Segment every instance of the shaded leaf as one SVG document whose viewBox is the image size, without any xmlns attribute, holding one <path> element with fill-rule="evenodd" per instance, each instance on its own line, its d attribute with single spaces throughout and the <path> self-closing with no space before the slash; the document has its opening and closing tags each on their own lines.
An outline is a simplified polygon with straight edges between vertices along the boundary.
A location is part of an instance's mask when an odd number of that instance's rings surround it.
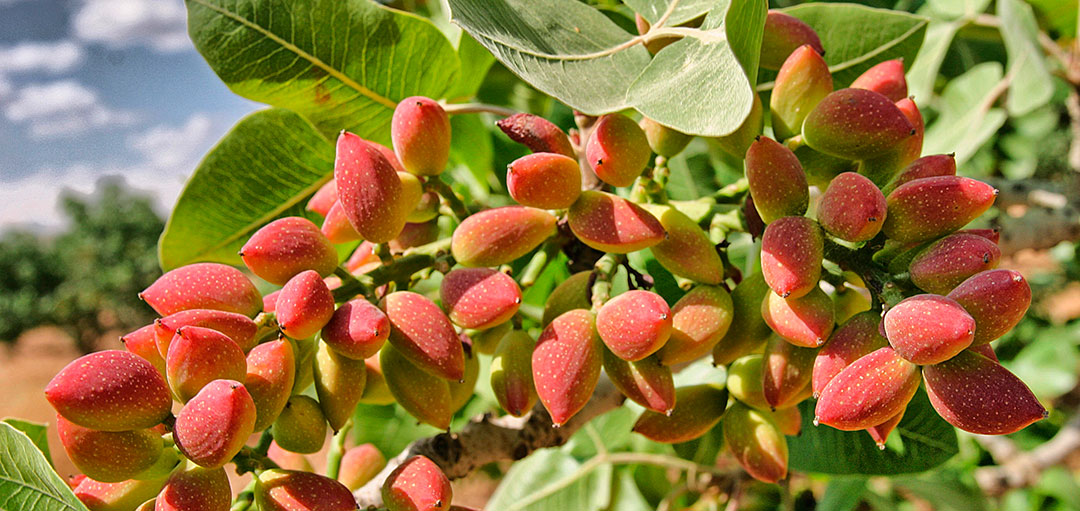
<svg viewBox="0 0 1080 511">
<path fill-rule="evenodd" d="M 861 500 L 863 495 L 866 491 L 866 479 L 861 477 L 839 477 L 830 480 L 821 501 L 818 504 L 817 511 L 849 511 L 854 510 Z"/>
<path fill-rule="evenodd" d="M 1004 363 L 1007 368 L 1023 380 L 1041 400 L 1051 400 L 1069 392 L 1077 383 L 1076 367 L 1080 364 L 1080 359 L 1076 347 L 1076 334 L 1060 327 L 1054 328 L 1040 329 L 1032 342 L 1019 351 L 1012 360 Z"/>
<path fill-rule="evenodd" d="M 814 415 L 814 401 L 808 400 L 800 405 L 803 419 L 802 434 L 796 437 L 788 437 L 789 451 L 789 466 L 792 470 L 833 474 L 885 475 L 920 472 L 942 464 L 958 452 L 957 436 L 953 427 L 938 416 L 931 406 L 925 393 L 920 391 L 910 403 L 902 420 L 892 435 L 900 435 L 904 448 L 902 453 L 892 449 L 880 450 L 865 431 L 842 431 L 823 425 L 815 427 L 812 422 Z"/>
<path fill-rule="evenodd" d="M 471 114 L 467 115 L 455 115 L 450 118 L 452 131 L 451 144 L 451 162 L 464 167 L 464 172 L 453 172 L 456 181 L 465 182 L 472 200 L 485 201 L 491 189 L 492 182 L 495 178 L 493 165 L 494 153 L 491 134 L 487 125 L 488 116 L 481 114 Z"/>
<path fill-rule="evenodd" d="M 932 21 L 927 29 L 925 39 L 913 63 L 908 69 L 906 77 L 909 94 L 915 97 L 918 104 L 927 105 L 932 95 L 934 87 L 940 68 L 957 32 L 963 23 L 957 22 Z"/>
<path fill-rule="evenodd" d="M 1006 114 L 1002 109 L 993 107 L 993 101 L 1000 91 L 998 87 L 1003 77 L 1001 65 L 995 62 L 987 62 L 973 67 L 964 74 L 950 81 L 942 93 L 939 104 L 940 116 L 926 130 L 924 141 L 923 154 L 942 154 L 954 152 L 958 166 L 968 160 L 982 145 L 988 141 L 1005 122 Z"/>
<path fill-rule="evenodd" d="M 417 439 L 436 435 L 443 432 L 432 426 L 420 423 L 396 404 L 384 405 L 373 405 L 359 404 L 353 415 L 353 435 L 357 445 L 365 443 L 372 443 L 382 452 L 388 455 L 393 455 L 402 451 L 408 444 Z"/>
<path fill-rule="evenodd" d="M 895 484 L 899 487 L 909 491 L 915 495 L 934 502 L 936 509 L 959 511 L 986 511 L 989 507 L 987 499 L 977 486 L 965 482 L 965 477 L 953 470 L 941 470 L 924 476 L 896 478 Z"/>
<path fill-rule="evenodd" d="M 461 70 L 454 83 L 446 94 L 449 99 L 465 99 L 473 97 L 479 89 L 495 59 L 491 53 L 468 34 L 460 32 L 457 50 Z"/>
<path fill-rule="evenodd" d="M 1054 90 L 1053 78 L 1047 69 L 1043 54 L 1037 39 L 1039 30 L 1031 6 L 1019 0 L 997 0 L 997 13 L 1001 22 L 1001 32 L 1008 55 L 1008 74 L 1012 76 L 1009 93 L 1006 102 L 1006 108 L 1011 115 L 1023 115 L 1049 102 Z"/>
</svg>

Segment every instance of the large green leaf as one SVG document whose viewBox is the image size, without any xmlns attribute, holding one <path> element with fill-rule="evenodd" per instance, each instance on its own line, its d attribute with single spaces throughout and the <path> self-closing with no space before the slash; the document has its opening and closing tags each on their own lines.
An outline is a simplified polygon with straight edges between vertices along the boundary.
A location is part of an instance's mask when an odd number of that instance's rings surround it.
<svg viewBox="0 0 1080 511">
<path fill-rule="evenodd" d="M 909 94 L 913 95 L 917 101 L 925 106 L 929 103 L 940 68 L 957 32 L 963 23 L 956 21 L 935 21 L 930 23 L 927 29 L 924 42 L 917 55 L 913 64 L 908 68 L 907 79 Z"/>
<path fill-rule="evenodd" d="M 927 0 L 927 6 L 934 15 L 935 18 L 939 18 L 951 20 L 966 16 L 971 17 L 983 12 L 989 6 L 990 0 Z"/>
<path fill-rule="evenodd" d="M 284 216 L 302 215 L 306 199 L 333 175 L 334 146 L 299 115 L 283 109 L 268 109 L 251 114 L 240 121 L 206 156 L 187 183 L 172 213 L 159 243 L 159 257 L 163 269 L 167 270 L 197 261 L 211 261 L 235 264 L 240 262 L 237 251 L 254 231 L 271 220 Z"/>
<path fill-rule="evenodd" d="M 461 67 L 461 72 L 446 96 L 451 99 L 467 99 L 473 97 L 479 89 L 485 78 L 488 71 L 495 61 L 494 56 L 467 33 L 460 32 L 457 51 Z"/>
<path fill-rule="evenodd" d="M 830 480 L 822 498 L 818 504 L 817 511 L 851 511 L 856 509 L 866 491 L 867 479 L 862 477 L 838 477 Z"/>
<path fill-rule="evenodd" d="M 581 463 L 561 449 L 541 449 L 514 464 L 502 480 L 498 488 L 486 505 L 487 509 L 506 511 L 548 511 L 557 510 L 596 511 L 607 508 L 610 501 L 612 485 L 612 465 L 603 463 L 597 464 Z"/>
<path fill-rule="evenodd" d="M 25 434 L 6 422 L 0 422 L 0 509 L 15 511 L 86 511 L 87 509 L 75 496 L 71 489 L 53 470 L 44 456 Z"/>
<path fill-rule="evenodd" d="M 706 3 L 713 7 L 700 30 L 687 33 L 685 38 L 665 48 L 652 61 L 643 47 L 626 32 L 596 10 L 575 0 L 450 0 L 454 20 L 496 55 L 509 69 L 540 90 L 585 113 L 600 114 L 632 107 L 661 123 L 687 133 L 710 136 L 726 135 L 738 127 L 749 113 L 766 6 L 763 0 L 742 0 L 711 2 L 690 2 L 674 11 L 693 17 L 701 14 Z M 643 3 L 640 8 L 659 8 L 659 4 Z"/>
<path fill-rule="evenodd" d="M 395 404 L 381 406 L 374 405 L 360 404 L 353 413 L 353 436 L 357 444 L 371 443 L 387 456 L 393 456 L 400 452 L 413 441 L 421 438 L 433 436 L 441 432 L 436 428 L 419 422 L 402 408 Z"/>
<path fill-rule="evenodd" d="M 824 56 L 833 74 L 836 88 L 847 86 L 860 74 L 873 65 L 884 60 L 903 58 L 907 62 L 913 62 L 923 40 L 928 20 L 922 17 L 902 12 L 868 7 L 854 4 L 809 3 L 782 10 L 809 24 L 818 34 L 826 51 Z"/>
<path fill-rule="evenodd" d="M 2 421 L 24 433 L 32 441 L 34 445 L 44 456 L 51 466 L 52 462 L 50 450 L 48 442 L 47 426 L 44 424 L 22 420 L 17 418 L 7 418 Z"/>
<path fill-rule="evenodd" d="M 663 124 L 690 134 L 716 136 L 731 133 L 743 122 L 750 109 L 766 6 L 763 0 L 716 1 L 700 30 L 687 30 L 683 39 L 662 50 L 653 60 L 640 42 L 594 8 L 574 0 L 450 0 L 452 19 L 495 54 L 505 66 L 533 86 L 576 109 L 589 114 L 601 114 L 632 107 Z M 690 2 L 688 12 L 700 14 L 704 2 Z"/>
<path fill-rule="evenodd" d="M 698 17 L 710 11 L 720 0 L 680 0 L 676 7 L 669 16 L 666 25 L 671 26 L 680 24 Z M 662 15 L 666 13 L 672 0 L 625 0 L 626 4 L 650 23 L 654 23 L 660 19 Z"/>
<path fill-rule="evenodd" d="M 704 32 L 698 37 L 687 37 L 661 50 L 634 82 L 627 93 L 627 99 L 641 113 L 661 123 L 686 133 L 708 136 L 726 135 L 738 128 L 749 113 L 753 100 L 754 88 L 767 5 L 764 0 L 732 0 L 722 2 L 710 12 L 701 28 Z"/>
<path fill-rule="evenodd" d="M 939 103 L 940 117 L 927 127 L 923 150 L 924 154 L 954 153 L 958 165 L 966 162 L 985 143 L 991 138 L 1004 123 L 1007 117 L 1003 109 L 991 107 L 1000 92 L 998 88 L 1003 78 L 1002 66 L 996 62 L 987 62 L 973 67 L 962 75 L 950 81 L 942 93 Z"/>
<path fill-rule="evenodd" d="M 880 450 L 865 431 L 841 431 L 824 425 L 814 426 L 812 422 L 814 415 L 814 402 L 808 401 L 800 405 L 803 419 L 801 436 L 788 438 L 789 450 L 789 465 L 793 470 L 834 474 L 884 475 L 921 472 L 942 464 L 958 452 L 957 436 L 953 427 L 938 416 L 931 406 L 925 393 L 920 391 L 911 402 L 893 435 L 899 435 L 903 447 L 902 452 L 889 448 Z"/>
<path fill-rule="evenodd" d="M 1016 116 L 1025 114 L 1049 102 L 1054 91 L 1053 79 L 1048 70 L 1038 40 L 1039 30 L 1031 6 L 1019 0 L 997 0 L 997 12 L 1001 22 L 1001 31 L 1008 55 L 1009 62 L 1008 73 L 1012 78 L 1006 103 L 1006 107 L 1010 114 Z"/>
<path fill-rule="evenodd" d="M 489 50 L 510 70 L 540 90 L 585 113 L 598 114 L 624 109 L 630 106 L 624 97 L 629 86 L 649 61 L 649 55 L 641 44 L 622 46 L 633 37 L 595 9 L 575 0 L 450 0 L 452 19 Z"/>
<path fill-rule="evenodd" d="M 447 39 L 426 19 L 382 7 L 369 0 L 186 0 L 190 35 L 196 47 L 221 79 L 236 93 L 247 98 L 296 111 L 311 120 L 321 132 L 331 137 L 344 128 L 372 140 L 387 141 L 389 121 L 397 101 L 415 95 L 438 97 L 447 90 L 459 68 L 458 57 Z"/>
</svg>

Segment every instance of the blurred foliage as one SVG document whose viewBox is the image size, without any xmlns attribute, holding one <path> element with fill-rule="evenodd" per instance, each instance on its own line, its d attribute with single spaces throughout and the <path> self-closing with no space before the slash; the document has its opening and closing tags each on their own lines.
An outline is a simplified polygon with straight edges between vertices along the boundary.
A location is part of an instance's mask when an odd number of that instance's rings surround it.
<svg viewBox="0 0 1080 511">
<path fill-rule="evenodd" d="M 90 351 L 102 335 L 111 329 L 132 329 L 153 320 L 153 311 L 136 296 L 160 275 L 156 257 L 157 240 L 164 226 L 163 220 L 154 210 L 149 197 L 128 190 L 121 181 L 106 179 L 98 182 L 96 192 L 88 197 L 66 192 L 60 201 L 66 224 L 66 230 L 52 237 L 25 231 L 7 232 L 0 240 L 0 318 L 0 341 L 13 342 L 24 332 L 37 326 L 54 325 L 67 331 L 83 351 Z"/>
</svg>

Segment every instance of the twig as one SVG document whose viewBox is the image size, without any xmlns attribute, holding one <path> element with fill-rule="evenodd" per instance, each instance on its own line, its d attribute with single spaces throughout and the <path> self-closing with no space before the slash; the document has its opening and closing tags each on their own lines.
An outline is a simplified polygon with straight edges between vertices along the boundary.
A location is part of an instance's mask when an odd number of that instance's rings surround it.
<svg viewBox="0 0 1080 511">
<path fill-rule="evenodd" d="M 495 418 L 489 414 L 474 419 L 458 433 L 445 433 L 415 441 L 388 462 L 386 467 L 374 478 L 354 493 L 360 508 L 377 507 L 382 504 L 380 489 L 387 476 L 406 459 L 416 455 L 423 455 L 434 461 L 450 479 L 462 478 L 477 468 L 495 461 L 518 460 L 538 449 L 563 445 L 574 433 L 594 418 L 620 406 L 625 399 L 606 378 L 601 378 L 590 400 L 582 410 L 561 427 L 555 428 L 547 411 L 540 405 L 534 408 L 530 415 L 522 418 L 504 417 Z"/>
<path fill-rule="evenodd" d="M 450 103 L 442 105 L 444 110 L 449 114 L 489 113 L 505 117 L 517 114 L 515 110 L 495 105 L 480 103 Z"/>
<path fill-rule="evenodd" d="M 974 475 L 977 483 L 984 492 L 991 495 L 999 495 L 1011 489 L 1029 486 L 1036 482 L 1043 471 L 1062 463 L 1070 456 L 1080 451 L 1080 414 L 1073 416 L 1059 431 L 1054 437 L 1029 453 L 1021 451 L 1009 439 L 1002 437 L 987 437 L 976 434 L 975 439 L 989 451 L 1000 465 L 977 468 Z"/>
</svg>

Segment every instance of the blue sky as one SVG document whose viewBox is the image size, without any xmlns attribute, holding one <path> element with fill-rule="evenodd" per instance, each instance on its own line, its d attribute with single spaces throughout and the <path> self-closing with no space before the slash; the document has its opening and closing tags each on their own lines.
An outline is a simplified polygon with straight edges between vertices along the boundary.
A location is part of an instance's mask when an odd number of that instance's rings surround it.
<svg viewBox="0 0 1080 511">
<path fill-rule="evenodd" d="M 241 117 L 262 106 L 232 94 L 198 55 L 186 34 L 186 15 L 182 0 L 0 0 L 0 231 L 15 226 L 54 229 L 62 225 L 55 199 L 64 188 L 88 194 L 100 177 L 122 175 L 132 187 L 153 193 L 163 214 L 167 212 L 202 155 Z"/>
</svg>

